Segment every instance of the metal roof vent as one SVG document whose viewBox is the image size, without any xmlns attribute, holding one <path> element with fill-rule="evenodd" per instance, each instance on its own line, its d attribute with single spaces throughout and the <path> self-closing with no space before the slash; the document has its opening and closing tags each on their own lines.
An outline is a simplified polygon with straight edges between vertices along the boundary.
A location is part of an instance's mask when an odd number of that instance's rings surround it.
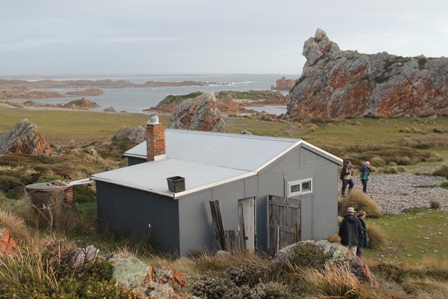
<svg viewBox="0 0 448 299">
<path fill-rule="evenodd" d="M 167 178 L 168 187 L 169 191 L 176 193 L 179 192 L 185 191 L 185 178 L 180 176 L 173 176 L 175 177 L 171 177 Z"/>
<path fill-rule="evenodd" d="M 157 124 L 159 123 L 159 119 L 157 115 L 158 114 L 154 114 L 152 115 L 151 116 L 149 122 L 149 124 Z"/>
</svg>

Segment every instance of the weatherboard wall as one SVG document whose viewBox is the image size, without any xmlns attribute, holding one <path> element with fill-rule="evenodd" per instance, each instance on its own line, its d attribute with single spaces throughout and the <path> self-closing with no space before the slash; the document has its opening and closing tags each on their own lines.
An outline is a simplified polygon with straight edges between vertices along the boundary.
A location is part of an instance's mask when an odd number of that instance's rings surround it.
<svg viewBox="0 0 448 299">
<path fill-rule="evenodd" d="M 98 207 L 99 218 L 113 226 L 145 234 L 149 233 L 156 237 L 157 245 L 181 255 L 188 255 L 192 250 L 216 248 L 218 238 L 214 235 L 209 200 L 219 200 L 222 214 L 224 229 L 238 231 L 238 200 L 250 197 L 255 197 L 256 212 L 256 224 L 257 248 L 264 251 L 268 251 L 268 195 L 286 196 L 286 182 L 311 178 L 313 182 L 313 192 L 300 197 L 302 206 L 301 219 L 301 234 L 302 240 L 313 239 L 325 239 L 337 233 L 337 205 L 338 193 L 337 170 L 338 164 L 303 146 L 298 146 L 283 155 L 259 171 L 257 175 L 244 178 L 209 188 L 174 199 L 168 197 L 113 184 L 97 181 Z M 188 176 L 185 183 L 188 191 Z M 151 231 L 147 225 L 151 223 Z"/>
<path fill-rule="evenodd" d="M 98 220 L 101 227 L 107 226 L 126 232 L 131 232 L 140 236 L 153 238 L 159 248 L 170 250 L 168 251 L 175 253 L 179 251 L 179 215 L 178 202 L 171 198 L 152 193 L 108 183 L 96 181 L 98 213 Z"/>
</svg>

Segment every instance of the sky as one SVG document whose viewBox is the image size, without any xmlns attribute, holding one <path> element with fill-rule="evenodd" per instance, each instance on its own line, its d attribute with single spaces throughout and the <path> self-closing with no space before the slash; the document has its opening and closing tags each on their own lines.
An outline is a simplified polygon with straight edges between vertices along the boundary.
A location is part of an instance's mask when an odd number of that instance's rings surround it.
<svg viewBox="0 0 448 299">
<path fill-rule="evenodd" d="M 385 51 L 391 54 L 405 56 L 448 57 L 448 1 L 384 0 L 369 1 L 307 0 L 154 0 L 1 0 L 0 11 L 0 76 L 42 75 L 89 75 L 200 74 L 301 74 L 305 59 L 302 54 L 304 42 L 315 34 L 317 28 L 324 30 L 332 41 L 337 43 L 342 50 L 356 50 L 361 53 L 372 54 Z"/>
</svg>

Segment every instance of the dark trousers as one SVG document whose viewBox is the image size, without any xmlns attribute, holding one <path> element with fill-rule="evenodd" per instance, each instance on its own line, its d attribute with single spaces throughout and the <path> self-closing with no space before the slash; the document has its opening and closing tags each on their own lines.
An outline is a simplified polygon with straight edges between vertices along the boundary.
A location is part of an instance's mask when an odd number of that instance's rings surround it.
<svg viewBox="0 0 448 299">
<path fill-rule="evenodd" d="M 363 248 L 359 247 L 357 247 L 357 250 L 356 255 L 361 258 L 362 258 L 363 250 Z"/>
<path fill-rule="evenodd" d="M 349 192 L 352 188 L 353 190 L 354 184 L 352 179 L 348 180 L 343 180 L 342 183 L 342 189 L 341 194 L 344 195 L 345 195 L 345 191 L 347 187 L 347 185 L 349 186 L 348 190 Z"/>
<path fill-rule="evenodd" d="M 361 180 L 363 187 L 363 192 L 366 193 L 367 193 L 367 180 Z"/>
</svg>

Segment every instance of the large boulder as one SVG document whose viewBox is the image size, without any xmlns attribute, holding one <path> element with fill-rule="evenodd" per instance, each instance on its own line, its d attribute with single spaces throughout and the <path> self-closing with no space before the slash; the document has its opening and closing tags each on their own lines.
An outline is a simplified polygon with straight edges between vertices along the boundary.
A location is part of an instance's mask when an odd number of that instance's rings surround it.
<svg viewBox="0 0 448 299">
<path fill-rule="evenodd" d="M 114 140 L 120 141 L 127 140 L 133 141 L 138 144 L 146 140 L 145 137 L 146 132 L 144 128 L 142 126 L 138 125 L 138 126 L 134 128 L 130 128 L 124 125 L 123 125 L 112 138 Z"/>
<path fill-rule="evenodd" d="M 272 89 L 283 91 L 289 91 L 295 86 L 296 80 L 294 79 L 287 79 L 284 77 L 281 78 L 276 80 L 276 84 L 275 88 L 273 85 L 271 88 Z"/>
<path fill-rule="evenodd" d="M 37 125 L 32 123 L 28 119 L 24 119 L 16 124 L 12 129 L 8 131 L 0 137 L 0 154 L 18 153 L 31 154 L 37 154 L 50 155 L 52 151 L 50 146 L 44 139 L 43 135 L 39 132 Z"/>
<path fill-rule="evenodd" d="M 170 268 L 157 268 L 153 265 L 147 264 L 142 262 L 136 258 L 131 256 L 127 257 L 113 254 L 105 258 L 114 264 L 113 277 L 120 286 L 131 289 L 148 298 L 173 299 L 178 299 L 182 298 L 178 294 L 186 284 L 184 276 L 181 273 Z"/>
<path fill-rule="evenodd" d="M 309 241 L 302 241 L 285 247 L 278 252 L 276 254 L 273 261 L 276 263 L 294 263 L 294 259 L 297 259 L 298 254 L 297 254 L 299 246 L 306 246 L 309 248 L 317 250 L 325 255 L 325 263 L 337 267 L 347 267 L 350 271 L 361 283 L 365 283 L 375 287 L 379 287 L 379 283 L 374 275 L 369 268 L 358 256 L 350 254 L 348 248 L 338 243 L 331 243 L 325 240 L 315 241 L 307 240 Z"/>
<path fill-rule="evenodd" d="M 170 116 L 170 121 L 168 127 L 171 128 L 193 130 L 219 132 L 227 132 L 227 126 L 217 106 L 217 101 L 213 93 L 203 93 L 203 94 L 193 99 L 189 99 L 182 102 L 173 110 Z"/>
<path fill-rule="evenodd" d="M 302 74 L 293 90 L 289 94 L 287 98 L 287 115 L 290 120 L 303 121 L 324 121 L 341 120 L 346 118 L 370 116 L 375 117 L 391 117 L 414 116 L 448 115 L 448 58 L 427 58 L 423 55 L 415 57 L 402 57 L 385 52 L 374 54 L 362 54 L 355 51 L 341 51 L 336 43 L 332 42 L 323 30 L 317 29 L 314 37 L 310 37 L 304 44 L 303 53 L 307 60 L 303 68 Z"/>
</svg>

